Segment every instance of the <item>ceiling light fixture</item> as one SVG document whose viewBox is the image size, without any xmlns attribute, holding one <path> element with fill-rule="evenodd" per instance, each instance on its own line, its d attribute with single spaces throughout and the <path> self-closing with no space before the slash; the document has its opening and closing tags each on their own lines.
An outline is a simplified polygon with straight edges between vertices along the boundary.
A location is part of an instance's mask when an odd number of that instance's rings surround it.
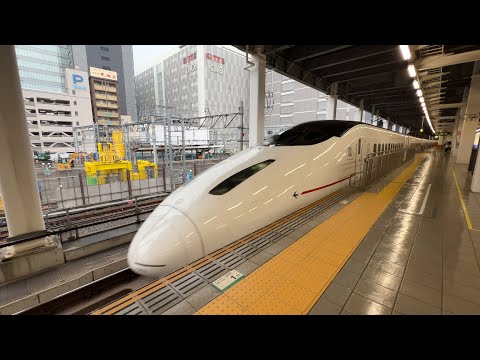
<svg viewBox="0 0 480 360">
<path fill-rule="evenodd" d="M 404 60 L 409 60 L 411 58 L 411 54 L 408 45 L 399 45 L 401 51 L 403 56 Z"/>
<path fill-rule="evenodd" d="M 416 76 L 416 72 L 415 68 L 413 64 L 412 64 L 410 65 L 409 65 L 407 69 L 409 73 L 409 74 L 411 77 L 415 77 Z"/>
</svg>

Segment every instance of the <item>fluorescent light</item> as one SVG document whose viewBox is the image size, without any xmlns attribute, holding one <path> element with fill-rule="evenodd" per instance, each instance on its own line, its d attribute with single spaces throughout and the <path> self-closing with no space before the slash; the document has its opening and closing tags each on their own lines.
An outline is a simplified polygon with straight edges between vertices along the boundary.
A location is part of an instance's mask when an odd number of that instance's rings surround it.
<svg viewBox="0 0 480 360">
<path fill-rule="evenodd" d="M 409 65 L 407 69 L 409 73 L 409 74 L 411 77 L 415 77 L 416 75 L 416 73 L 415 68 L 413 64 L 412 64 L 410 65 Z"/>
<path fill-rule="evenodd" d="M 400 49 L 402 53 L 404 60 L 409 60 L 411 58 L 411 54 L 408 45 L 400 45 Z"/>
<path fill-rule="evenodd" d="M 413 83 L 413 85 L 415 89 L 419 89 L 420 88 L 419 84 L 417 80 L 414 80 Z"/>
<path fill-rule="evenodd" d="M 425 103 L 425 100 L 423 96 L 422 96 L 419 98 L 421 103 Z"/>
<path fill-rule="evenodd" d="M 418 89 L 416 92 L 416 93 L 418 97 L 422 97 L 423 94 L 421 89 Z"/>
</svg>

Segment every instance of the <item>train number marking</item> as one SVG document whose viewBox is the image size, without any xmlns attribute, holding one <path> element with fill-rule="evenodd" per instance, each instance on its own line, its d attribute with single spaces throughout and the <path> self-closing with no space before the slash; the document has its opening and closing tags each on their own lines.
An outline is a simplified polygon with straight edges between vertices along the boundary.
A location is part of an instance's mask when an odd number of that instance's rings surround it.
<svg viewBox="0 0 480 360">
<path fill-rule="evenodd" d="M 235 270 L 231 270 L 231 271 L 217 279 L 212 284 L 214 287 L 223 292 L 234 285 L 236 283 L 241 280 L 244 276 L 244 275 Z"/>
</svg>

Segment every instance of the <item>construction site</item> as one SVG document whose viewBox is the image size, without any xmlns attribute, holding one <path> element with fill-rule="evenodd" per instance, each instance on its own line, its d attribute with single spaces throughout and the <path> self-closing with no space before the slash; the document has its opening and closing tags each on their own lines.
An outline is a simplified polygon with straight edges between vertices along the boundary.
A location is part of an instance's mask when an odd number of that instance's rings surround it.
<svg viewBox="0 0 480 360">
<path fill-rule="evenodd" d="M 93 124 L 93 125 L 74 128 L 75 153 L 55 154 L 35 152 L 34 157 L 39 191 L 43 207 L 45 211 L 100 203 L 137 196 L 173 190 L 214 164 L 242 150 L 242 145 L 249 140 L 243 125 L 243 104 L 239 104 L 239 112 L 201 117 L 185 118 L 168 113 L 165 108 L 159 107 L 146 111 L 140 121 L 119 126 Z"/>
</svg>

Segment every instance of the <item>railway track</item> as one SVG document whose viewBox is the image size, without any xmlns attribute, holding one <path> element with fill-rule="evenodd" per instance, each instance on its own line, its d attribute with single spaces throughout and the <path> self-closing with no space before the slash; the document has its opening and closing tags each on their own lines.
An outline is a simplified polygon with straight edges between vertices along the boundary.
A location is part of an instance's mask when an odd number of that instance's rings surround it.
<svg viewBox="0 0 480 360">
<path fill-rule="evenodd" d="M 111 227 L 106 227 L 106 223 L 122 219 L 132 218 L 134 222 L 136 216 L 139 221 L 138 216 L 151 213 L 169 194 L 159 194 L 143 199 L 133 200 L 123 200 L 115 203 L 94 205 L 94 206 L 52 211 L 44 215 L 47 232 L 56 233 L 66 231 L 70 232 L 89 227 L 96 226 L 95 230 L 90 232 L 93 233 L 104 230 L 111 229 Z M 0 244 L 5 243 L 8 236 L 8 231 L 5 218 L 0 218 Z M 126 224 L 120 224 L 117 226 L 122 226 Z"/>
<path fill-rule="evenodd" d="M 22 315 L 55 315 L 53 314 L 83 315 L 87 314 L 96 309 L 107 304 L 112 301 L 133 291 L 152 281 L 139 276 L 127 268 L 109 276 L 62 295 L 47 302 L 30 309 L 18 313 Z"/>
</svg>

